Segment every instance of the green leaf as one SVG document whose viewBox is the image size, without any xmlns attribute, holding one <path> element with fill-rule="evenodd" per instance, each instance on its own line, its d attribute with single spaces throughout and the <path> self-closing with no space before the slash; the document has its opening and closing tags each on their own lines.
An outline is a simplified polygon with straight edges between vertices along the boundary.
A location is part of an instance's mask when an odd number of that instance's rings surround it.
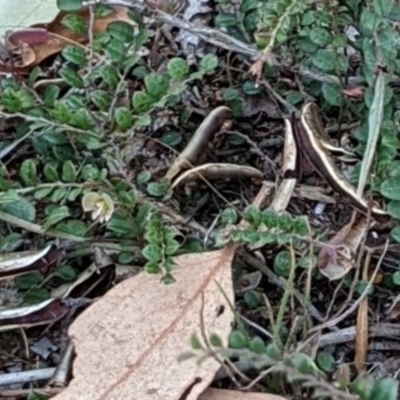
<svg viewBox="0 0 400 400">
<path fill-rule="evenodd" d="M 64 66 L 58 72 L 59 76 L 69 85 L 72 87 L 80 89 L 84 88 L 84 82 L 81 76 L 74 70 L 68 67 Z"/>
<path fill-rule="evenodd" d="M 400 243 L 400 226 L 397 226 L 393 228 L 391 232 L 391 235 L 396 242 Z"/>
<path fill-rule="evenodd" d="M 47 164 L 44 166 L 43 173 L 47 181 L 52 182 L 57 182 L 60 180 L 59 177 L 58 173 L 54 166 L 50 164 Z"/>
<path fill-rule="evenodd" d="M 387 210 L 388 214 L 392 216 L 393 218 L 400 219 L 400 201 L 390 201 L 388 205 Z"/>
<path fill-rule="evenodd" d="M 76 277 L 76 273 L 74 269 L 69 265 L 61 265 L 57 267 L 53 275 L 65 281 L 73 281 Z"/>
<path fill-rule="evenodd" d="M 29 222 L 33 222 L 36 216 L 36 212 L 35 208 L 32 203 L 24 199 L 20 199 L 22 200 L 13 203 L 9 203 L 1 205 L 1 210 L 6 213 Z"/>
<path fill-rule="evenodd" d="M 240 93 L 237 89 L 229 87 L 224 89 L 222 95 L 223 95 L 223 99 L 228 102 L 235 100 L 241 97 L 240 94 Z"/>
<path fill-rule="evenodd" d="M 107 229 L 124 236 L 131 236 L 134 232 L 134 222 L 125 216 L 117 213 L 114 213 L 110 220 L 107 224 Z"/>
<path fill-rule="evenodd" d="M 70 214 L 69 210 L 67 206 L 62 206 L 54 209 L 52 211 L 43 224 L 43 228 L 47 229 L 55 225 L 64 219 L 70 216 Z"/>
<path fill-rule="evenodd" d="M 145 44 L 147 41 L 149 36 L 148 31 L 144 26 L 140 26 L 140 27 L 136 35 L 135 36 L 134 41 L 135 47 L 134 45 L 135 50 L 139 50 L 141 46 L 145 45 Z"/>
<path fill-rule="evenodd" d="M 133 93 L 132 101 L 132 105 L 136 113 L 140 114 L 145 112 L 149 110 L 153 102 L 151 98 L 146 92 L 142 91 L 137 91 Z"/>
<path fill-rule="evenodd" d="M 0 204 L 11 203 L 22 200 L 21 199 L 21 198 L 16 191 L 12 190 L 8 190 L 0 195 Z"/>
<path fill-rule="evenodd" d="M 96 181 L 100 179 L 100 172 L 99 168 L 95 165 L 91 164 L 87 164 L 82 168 L 81 175 L 81 176 L 84 180 L 89 181 Z"/>
<path fill-rule="evenodd" d="M 390 13 L 393 7 L 393 1 L 391 0 L 373 0 L 374 8 L 378 16 L 382 17 L 387 17 Z"/>
<path fill-rule="evenodd" d="M 50 195 L 54 188 L 52 187 L 48 187 L 50 188 L 45 188 L 37 190 L 34 194 L 34 198 L 39 200 L 44 198 Z"/>
<path fill-rule="evenodd" d="M 83 189 L 81 188 L 74 188 L 68 193 L 67 200 L 72 202 L 76 200 L 78 196 L 82 193 Z"/>
<path fill-rule="evenodd" d="M 136 180 L 138 184 L 142 184 L 146 183 L 152 178 L 152 174 L 149 172 L 151 171 L 143 170 L 139 172 L 136 178 Z"/>
<path fill-rule="evenodd" d="M 62 51 L 62 55 L 66 60 L 75 64 L 79 66 L 82 66 L 86 61 L 86 53 L 84 49 L 83 48 L 76 45 L 67 45 Z"/>
<path fill-rule="evenodd" d="M 260 86 L 255 83 L 257 82 L 250 80 L 248 80 L 244 82 L 242 86 L 243 93 L 244 93 L 247 95 L 257 95 L 261 93 L 261 88 Z"/>
<path fill-rule="evenodd" d="M 79 220 L 66 220 L 68 221 L 63 221 L 57 224 L 56 229 L 63 232 L 74 235 L 74 236 L 85 237 L 87 232 L 88 228 L 84 222 Z"/>
<path fill-rule="evenodd" d="M 43 278 L 39 271 L 34 271 L 24 275 L 16 277 L 14 281 L 15 286 L 19 289 L 30 289 L 35 286 L 42 282 Z"/>
<path fill-rule="evenodd" d="M 92 102 L 99 110 L 104 111 L 108 111 L 112 102 L 112 98 L 111 97 L 108 93 L 107 91 L 99 89 L 100 90 L 95 90 L 89 94 L 89 97 Z"/>
<path fill-rule="evenodd" d="M 373 155 L 375 154 L 383 121 L 384 102 L 385 92 L 385 75 L 383 71 L 380 70 L 376 81 L 374 99 L 369 111 L 368 120 L 368 124 L 369 128 L 368 133 L 368 139 L 362 162 L 358 184 L 357 192 L 359 196 L 363 193 L 374 159 Z"/>
<path fill-rule="evenodd" d="M 329 44 L 330 44 L 332 40 L 332 36 L 330 32 L 326 29 L 320 27 L 316 27 L 311 30 L 309 37 L 313 42 L 321 47 L 325 47 Z"/>
<path fill-rule="evenodd" d="M 178 57 L 175 57 L 170 60 L 169 61 L 167 65 L 167 69 L 172 79 L 177 80 L 182 80 L 186 76 L 189 71 L 189 67 L 186 61 L 182 58 Z"/>
<path fill-rule="evenodd" d="M 161 197 L 167 194 L 169 186 L 169 183 L 165 182 L 152 182 L 147 185 L 147 192 L 152 196 L 157 197 Z"/>
<path fill-rule="evenodd" d="M 238 218 L 238 216 L 236 210 L 232 208 L 227 208 L 225 209 L 224 209 L 221 215 L 221 222 L 224 224 L 234 224 L 237 222 Z"/>
<path fill-rule="evenodd" d="M 11 112 L 17 112 L 21 110 L 22 108 L 22 102 L 15 90 L 11 88 L 6 88 L 2 91 L 1 98 L 1 103 L 5 110 Z"/>
<path fill-rule="evenodd" d="M 392 177 L 382 182 L 381 186 L 380 187 L 380 191 L 383 196 L 391 200 L 400 200 L 400 175 L 399 177 L 395 176 L 397 177 Z"/>
<path fill-rule="evenodd" d="M 367 37 L 365 39 L 372 35 L 376 28 L 378 20 L 378 16 L 376 13 L 365 7 L 364 6 L 361 13 L 359 27 L 362 34 Z"/>
<path fill-rule="evenodd" d="M 304 354 L 300 353 L 294 355 L 293 360 L 292 358 L 293 363 L 299 372 L 305 374 L 312 374 L 317 370 L 318 370 L 315 364 L 311 358 Z"/>
<path fill-rule="evenodd" d="M 204 56 L 200 62 L 200 68 L 208 72 L 212 72 L 215 68 L 217 68 L 219 61 L 217 56 L 213 54 L 208 54 Z"/>
<path fill-rule="evenodd" d="M 397 400 L 398 396 L 398 386 L 399 382 L 392 378 L 383 378 L 385 379 L 378 380 L 373 386 L 369 393 L 368 400 Z"/>
<path fill-rule="evenodd" d="M 266 347 L 265 353 L 272 359 L 274 360 L 278 360 L 280 359 L 282 355 L 280 350 L 278 346 L 274 343 L 269 343 Z"/>
<path fill-rule="evenodd" d="M 162 97 L 167 91 L 169 86 L 169 82 L 168 78 L 164 75 L 159 73 L 152 73 L 147 75 L 144 80 L 147 93 L 156 100 Z"/>
<path fill-rule="evenodd" d="M 242 0 L 240 4 L 240 8 L 239 9 L 242 14 L 244 14 L 254 9 L 256 9 L 258 4 L 258 0 Z"/>
<path fill-rule="evenodd" d="M 233 330 L 230 335 L 229 338 L 229 347 L 236 349 L 245 348 L 247 347 L 247 339 L 246 337 L 241 331 L 237 330 Z"/>
<path fill-rule="evenodd" d="M 312 61 L 315 66 L 323 71 L 327 72 L 331 72 L 335 70 L 336 61 L 336 57 L 334 53 L 331 51 L 320 49 L 312 56 Z"/>
<path fill-rule="evenodd" d="M 0 241 L 0 253 L 7 253 L 12 252 L 16 250 L 21 246 L 22 246 L 24 242 L 24 238 L 21 234 L 17 233 L 10 233 L 2 238 Z"/>
<path fill-rule="evenodd" d="M 134 37 L 134 33 L 133 26 L 130 24 L 126 22 L 122 21 L 114 21 L 110 23 L 109 23 L 107 27 L 107 31 L 110 35 L 112 37 L 120 42 L 125 43 L 130 43 L 133 41 Z"/>
<path fill-rule="evenodd" d="M 291 267 L 291 256 L 289 251 L 285 250 L 280 252 L 275 256 L 273 263 L 273 268 L 276 274 L 285 278 L 287 278 L 289 275 Z"/>
<path fill-rule="evenodd" d="M 258 227 L 260 224 L 262 220 L 262 214 L 259 208 L 260 207 L 258 207 L 254 205 L 251 205 L 246 207 L 246 208 L 243 212 L 244 218 L 253 226 Z"/>
<path fill-rule="evenodd" d="M 392 277 L 392 282 L 396 285 L 400 285 L 400 271 L 396 271 L 398 272 L 393 273 L 391 277 Z"/>
<path fill-rule="evenodd" d="M 119 128 L 123 131 L 125 131 L 133 127 L 133 118 L 132 113 L 128 108 L 124 107 L 119 107 L 115 109 L 115 121 Z"/>
<path fill-rule="evenodd" d="M 62 124 L 68 124 L 71 118 L 71 113 L 65 102 L 58 101 L 54 103 L 54 108 L 51 112 L 52 117 Z"/>
<path fill-rule="evenodd" d="M 83 0 L 57 0 L 57 8 L 63 11 L 74 11 L 79 10 L 82 6 Z"/>
<path fill-rule="evenodd" d="M 76 182 L 77 178 L 77 171 L 75 166 L 72 161 L 67 161 L 63 163 L 62 172 L 62 180 L 65 182 L 72 183 Z"/>
<path fill-rule="evenodd" d="M 48 299 L 49 297 L 49 292 L 47 289 L 39 287 L 33 287 L 35 288 L 29 290 L 24 296 L 24 303 L 29 304 L 35 304 L 40 303 Z"/>
<path fill-rule="evenodd" d="M 46 86 L 45 91 L 44 89 L 43 99 L 45 106 L 49 107 L 53 107 L 54 104 L 58 97 L 60 92 L 60 88 L 57 86 L 53 84 Z"/>
<path fill-rule="evenodd" d="M 236 14 L 220 13 L 215 17 L 214 21 L 216 26 L 219 27 L 230 27 L 237 26 L 239 22 L 238 21 L 235 15 Z"/>
<path fill-rule="evenodd" d="M 37 178 L 37 173 L 36 164 L 35 160 L 31 159 L 27 159 L 22 162 L 19 173 L 22 179 L 27 186 L 33 186 L 36 184 Z"/>
<path fill-rule="evenodd" d="M 88 28 L 85 20 L 80 15 L 72 14 L 68 14 L 61 20 L 61 24 L 68 28 L 69 29 L 73 32 L 80 35 L 84 35 L 87 31 Z"/>
<path fill-rule="evenodd" d="M 108 58 L 117 63 L 122 63 L 124 60 L 126 56 L 126 49 L 124 45 L 124 44 L 117 40 L 113 39 L 112 39 L 105 45 L 104 50 Z"/>
<path fill-rule="evenodd" d="M 317 353 L 316 361 L 320 368 L 327 372 L 332 372 L 335 366 L 335 360 L 331 353 L 322 351 L 321 351 Z"/>
<path fill-rule="evenodd" d="M 117 70 L 114 66 L 110 65 L 105 65 L 101 67 L 101 70 L 99 67 L 100 76 L 103 78 L 104 82 L 112 88 L 114 88 L 118 85 L 119 79 L 118 71 Z"/>
<path fill-rule="evenodd" d="M 182 139 L 182 135 L 180 132 L 172 130 L 169 130 L 162 135 L 161 141 L 169 146 L 173 147 L 181 143 Z"/>
<path fill-rule="evenodd" d="M 340 85 L 335 83 L 328 83 L 324 82 L 322 86 L 322 91 L 324 98 L 330 105 L 337 106 L 341 106 L 343 102 L 343 94 L 342 94 Z"/>
<path fill-rule="evenodd" d="M 51 200 L 55 203 L 59 203 L 67 194 L 67 189 L 61 187 L 54 190 L 51 196 Z"/>
<path fill-rule="evenodd" d="M 253 353 L 262 354 L 265 352 L 265 344 L 263 340 L 260 337 L 256 336 L 250 339 L 248 346 L 249 348 Z"/>
<path fill-rule="evenodd" d="M 143 256 L 149 261 L 156 263 L 157 262 L 161 261 L 162 255 L 162 251 L 160 247 L 154 244 L 149 244 L 143 248 L 142 251 Z"/>
<path fill-rule="evenodd" d="M 93 121 L 88 110 L 85 108 L 81 108 L 72 114 L 71 120 L 71 124 L 83 130 L 89 130 L 93 125 Z"/>
<path fill-rule="evenodd" d="M 223 342 L 221 338 L 217 335 L 215 334 L 211 334 L 209 338 L 209 342 L 211 346 L 216 347 L 223 347 Z"/>
<path fill-rule="evenodd" d="M 148 261 L 144 266 L 144 270 L 145 268 L 146 273 L 151 274 L 157 274 L 161 271 L 159 265 L 156 263 L 158 262 Z"/>
<path fill-rule="evenodd" d="M 168 255 L 172 256 L 173 255 L 177 252 L 180 247 L 180 243 L 177 241 L 173 239 L 169 239 L 171 240 L 166 241 L 165 246 L 165 254 Z"/>
</svg>

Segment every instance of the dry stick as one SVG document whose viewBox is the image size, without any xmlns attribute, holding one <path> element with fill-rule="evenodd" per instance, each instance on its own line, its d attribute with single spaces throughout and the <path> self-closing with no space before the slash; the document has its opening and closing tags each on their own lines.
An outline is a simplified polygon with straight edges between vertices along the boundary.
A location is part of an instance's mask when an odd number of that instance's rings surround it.
<svg viewBox="0 0 400 400">
<path fill-rule="evenodd" d="M 353 313 L 357 309 L 359 305 L 368 294 L 370 289 L 372 286 L 383 260 L 388 248 L 389 240 L 387 240 L 383 251 L 375 269 L 366 287 L 361 295 L 349 309 L 342 314 L 335 318 L 325 323 L 315 327 L 308 332 L 310 333 L 321 330 L 321 329 L 333 327 Z"/>
</svg>

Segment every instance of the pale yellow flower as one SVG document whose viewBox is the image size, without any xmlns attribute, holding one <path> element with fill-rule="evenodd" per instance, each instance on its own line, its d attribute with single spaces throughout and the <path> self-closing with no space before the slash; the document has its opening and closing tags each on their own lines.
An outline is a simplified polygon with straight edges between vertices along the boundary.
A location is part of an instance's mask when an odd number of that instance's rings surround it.
<svg viewBox="0 0 400 400">
<path fill-rule="evenodd" d="M 109 221 L 114 211 L 114 204 L 110 196 L 105 193 L 99 194 L 95 192 L 89 192 L 83 196 L 81 204 L 84 211 L 87 212 L 92 212 L 92 219 L 97 220 L 101 223 Z"/>
</svg>

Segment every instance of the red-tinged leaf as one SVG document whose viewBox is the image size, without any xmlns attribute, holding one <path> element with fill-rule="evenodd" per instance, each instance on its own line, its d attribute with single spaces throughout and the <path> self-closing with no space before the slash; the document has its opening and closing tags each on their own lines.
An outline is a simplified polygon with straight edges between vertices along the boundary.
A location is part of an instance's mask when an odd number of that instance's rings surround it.
<svg viewBox="0 0 400 400">
<path fill-rule="evenodd" d="M 51 34 L 44 28 L 23 28 L 25 29 L 20 29 L 12 32 L 7 36 L 7 40 L 14 45 L 18 45 L 22 43 L 25 43 L 30 45 L 34 45 L 43 43 L 47 41 L 51 38 Z"/>
</svg>

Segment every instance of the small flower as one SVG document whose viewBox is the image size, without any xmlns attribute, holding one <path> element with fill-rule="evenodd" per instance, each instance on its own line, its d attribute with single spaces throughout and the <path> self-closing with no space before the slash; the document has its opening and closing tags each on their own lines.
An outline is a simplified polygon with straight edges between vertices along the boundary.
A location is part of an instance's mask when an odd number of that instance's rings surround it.
<svg viewBox="0 0 400 400">
<path fill-rule="evenodd" d="M 105 193 L 99 194 L 95 192 L 89 192 L 83 196 L 81 204 L 84 211 L 87 212 L 92 212 L 92 219 L 94 220 L 98 219 L 100 223 L 109 221 L 114 211 L 114 204 L 110 196 Z"/>
</svg>

